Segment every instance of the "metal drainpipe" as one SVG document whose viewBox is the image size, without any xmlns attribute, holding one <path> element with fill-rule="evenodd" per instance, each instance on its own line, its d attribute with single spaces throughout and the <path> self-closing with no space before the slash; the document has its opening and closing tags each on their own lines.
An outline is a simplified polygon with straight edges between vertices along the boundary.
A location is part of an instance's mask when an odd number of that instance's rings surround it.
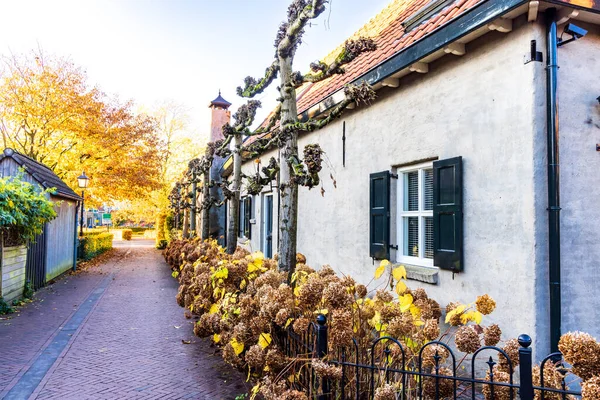
<svg viewBox="0 0 600 400">
<path fill-rule="evenodd" d="M 196 180 L 197 180 L 195 171 L 192 175 L 192 195 L 190 213 L 190 219 L 191 235 L 197 236 L 196 227 L 196 217 L 197 195 L 197 184 Z"/>
<path fill-rule="evenodd" d="M 547 56 L 547 73 L 546 77 L 547 87 L 547 153 L 548 163 L 547 167 L 548 181 L 549 264 L 550 326 L 550 343 L 552 352 L 558 351 L 558 344 L 561 334 L 561 297 L 560 274 L 561 267 L 560 260 L 560 202 L 559 149 L 559 126 L 557 93 L 558 75 L 557 55 L 558 49 L 558 42 L 556 18 L 556 9 L 552 8 L 546 10 Z"/>
</svg>

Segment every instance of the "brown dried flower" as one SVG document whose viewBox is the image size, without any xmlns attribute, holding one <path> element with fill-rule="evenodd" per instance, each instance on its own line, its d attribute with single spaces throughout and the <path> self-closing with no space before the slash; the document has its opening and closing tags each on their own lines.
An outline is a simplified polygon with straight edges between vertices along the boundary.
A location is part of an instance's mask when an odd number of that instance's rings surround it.
<svg viewBox="0 0 600 400">
<path fill-rule="evenodd" d="M 600 399 L 600 376 L 595 376 L 583 382 L 582 387 L 582 400 L 595 400 Z"/>
<path fill-rule="evenodd" d="M 487 294 L 483 294 L 485 295 L 479 296 L 477 298 L 476 303 L 476 307 L 478 311 L 485 315 L 487 315 L 491 314 L 494 310 L 496 306 L 496 302 Z"/>
<path fill-rule="evenodd" d="M 475 330 L 472 326 L 461 326 L 457 331 L 455 337 L 455 342 L 459 350 L 466 353 L 473 353 L 480 348 L 480 340 L 479 336 Z"/>
<path fill-rule="evenodd" d="M 508 400 L 514 398 L 515 390 L 505 386 L 490 384 L 483 384 L 483 390 L 484 398 L 487 400 Z M 510 383 L 510 375 L 496 367 L 493 367 L 493 380 L 489 370 L 486 374 L 486 381 L 500 383 Z M 511 397 L 511 389 L 513 393 L 513 397 Z"/>
<path fill-rule="evenodd" d="M 359 298 L 365 298 L 367 295 L 368 291 L 366 286 L 361 284 L 357 284 L 359 285 L 356 285 L 356 293 Z"/>
<path fill-rule="evenodd" d="M 496 346 L 500 340 L 502 332 L 500 328 L 496 323 L 485 328 L 484 329 L 484 336 L 483 334 L 484 342 L 485 346 Z"/>
<path fill-rule="evenodd" d="M 509 366 L 509 363 L 505 356 L 501 353 L 499 353 L 499 364 L 498 366 L 501 371 L 509 373 L 514 372 L 515 367 L 519 364 L 519 346 L 518 340 L 513 338 L 507 341 L 502 349 L 505 351 L 509 358 L 512 366 L 512 372 Z"/>
<path fill-rule="evenodd" d="M 396 317 L 389 322 L 387 330 L 387 333 L 394 337 L 399 338 L 404 336 L 408 336 L 413 330 L 415 328 L 412 315 L 408 312 L 400 315 L 401 316 Z"/>
<path fill-rule="evenodd" d="M 280 350 L 274 348 L 267 351 L 265 359 L 266 364 L 272 372 L 278 372 L 284 368 L 287 364 L 286 359 L 284 355 Z"/>
<path fill-rule="evenodd" d="M 423 397 L 427 400 L 450 398 L 454 392 L 454 384 L 452 379 L 443 378 L 453 376 L 452 372 L 449 368 L 443 367 L 439 369 L 438 378 L 434 377 L 425 377 L 423 380 Z M 435 395 L 439 393 L 439 398 Z"/>
<path fill-rule="evenodd" d="M 543 387 L 562 390 L 562 386 L 564 377 L 564 374 L 560 372 L 556 365 L 548 362 L 544 366 L 543 381 L 544 379 L 543 386 L 541 380 L 541 367 L 537 365 L 533 367 L 532 375 L 533 386 Z M 573 396 L 563 396 L 562 394 L 550 392 L 544 392 L 544 400 L 574 400 Z M 534 391 L 534 400 L 542 400 L 541 391 Z"/>
<path fill-rule="evenodd" d="M 381 289 L 376 291 L 376 294 L 374 299 L 376 302 L 387 303 L 393 301 L 393 296 L 390 292 Z"/>
<path fill-rule="evenodd" d="M 339 308 L 343 308 L 349 306 L 353 301 L 352 297 L 348 293 L 345 287 L 340 283 L 336 282 L 332 282 L 324 289 L 323 294 L 323 301 L 327 308 L 334 309 Z"/>
<path fill-rule="evenodd" d="M 374 398 L 374 400 L 396 400 L 396 391 L 393 386 L 387 383 L 382 386 L 378 387 L 375 391 Z"/>
<path fill-rule="evenodd" d="M 246 351 L 245 356 L 245 360 L 248 365 L 253 368 L 260 371 L 264 368 L 265 362 L 265 353 L 263 348 L 257 345 L 253 345 Z"/>
<path fill-rule="evenodd" d="M 289 389 L 284 392 L 281 397 L 281 400 L 308 400 L 308 399 L 307 395 L 303 392 L 297 390 L 293 390 Z"/>
<path fill-rule="evenodd" d="M 594 337 L 586 333 L 578 332 L 570 332 L 563 335 L 559 341 L 558 347 L 563 356 L 565 361 L 572 365 L 572 372 L 584 380 L 600 375 L 600 345 Z"/>
<path fill-rule="evenodd" d="M 340 380 L 342 376 L 342 370 L 341 366 L 335 366 L 318 359 L 312 359 L 312 366 L 315 373 L 318 377 L 331 379 L 334 380 Z"/>
<path fill-rule="evenodd" d="M 425 321 L 425 325 L 423 327 L 423 334 L 427 340 L 434 340 L 438 338 L 440 334 L 440 332 L 439 323 L 437 319 L 429 319 Z"/>
<path fill-rule="evenodd" d="M 347 346 L 352 343 L 353 333 L 353 321 L 351 312 L 343 309 L 340 309 L 331 311 L 330 328 L 329 335 L 330 342 L 334 347 L 341 346 Z"/>
<path fill-rule="evenodd" d="M 445 362 L 449 356 L 449 352 L 445 347 L 441 345 L 432 344 L 424 347 L 421 354 L 423 367 L 436 367 L 436 354 L 438 358 L 439 356 L 439 361 L 437 363 L 438 366 Z"/>
<path fill-rule="evenodd" d="M 310 323 L 310 322 L 307 318 L 303 317 L 299 317 L 294 321 L 292 325 L 294 332 L 298 334 L 302 334 L 306 332 Z"/>
</svg>

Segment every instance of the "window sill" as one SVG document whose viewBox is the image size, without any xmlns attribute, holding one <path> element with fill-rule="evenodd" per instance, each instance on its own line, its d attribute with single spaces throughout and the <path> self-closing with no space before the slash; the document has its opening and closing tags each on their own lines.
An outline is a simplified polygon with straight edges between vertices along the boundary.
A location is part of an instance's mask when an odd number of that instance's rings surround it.
<svg viewBox="0 0 600 400">
<path fill-rule="evenodd" d="M 430 267 L 413 265 L 404 263 L 399 263 L 396 265 L 404 265 L 407 275 L 407 279 L 414 280 L 436 285 L 438 284 L 438 276 L 439 268 L 435 267 Z"/>
</svg>

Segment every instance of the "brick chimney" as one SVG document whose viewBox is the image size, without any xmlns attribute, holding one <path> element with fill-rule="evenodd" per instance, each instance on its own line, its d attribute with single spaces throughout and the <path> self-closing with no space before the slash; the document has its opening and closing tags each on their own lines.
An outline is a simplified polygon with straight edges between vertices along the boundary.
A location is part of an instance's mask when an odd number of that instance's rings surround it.
<svg viewBox="0 0 600 400">
<path fill-rule="evenodd" d="M 227 109 L 232 105 L 221 96 L 220 90 L 217 98 L 211 102 L 209 106 L 212 110 L 211 121 L 211 130 L 210 141 L 213 142 L 224 138 L 222 128 L 226 123 L 230 122 L 230 118 L 231 112 Z"/>
</svg>

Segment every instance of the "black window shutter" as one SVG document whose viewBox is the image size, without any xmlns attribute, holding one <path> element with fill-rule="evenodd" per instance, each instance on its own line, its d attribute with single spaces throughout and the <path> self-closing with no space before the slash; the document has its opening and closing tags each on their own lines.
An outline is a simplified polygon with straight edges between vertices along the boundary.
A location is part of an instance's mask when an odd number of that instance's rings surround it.
<svg viewBox="0 0 600 400">
<path fill-rule="evenodd" d="M 248 195 L 245 199 L 245 218 L 244 235 L 247 239 L 251 239 L 251 227 L 250 220 L 252 216 L 252 197 Z"/>
<path fill-rule="evenodd" d="M 370 256 L 375 259 L 389 259 L 390 239 L 390 171 L 383 171 L 376 173 L 370 174 Z"/>
<path fill-rule="evenodd" d="M 433 162 L 433 195 L 434 199 L 433 210 L 434 254 L 434 265 L 444 269 L 460 272 L 464 269 L 463 254 L 463 211 L 462 180 L 462 156 L 448 159 Z"/>
</svg>

